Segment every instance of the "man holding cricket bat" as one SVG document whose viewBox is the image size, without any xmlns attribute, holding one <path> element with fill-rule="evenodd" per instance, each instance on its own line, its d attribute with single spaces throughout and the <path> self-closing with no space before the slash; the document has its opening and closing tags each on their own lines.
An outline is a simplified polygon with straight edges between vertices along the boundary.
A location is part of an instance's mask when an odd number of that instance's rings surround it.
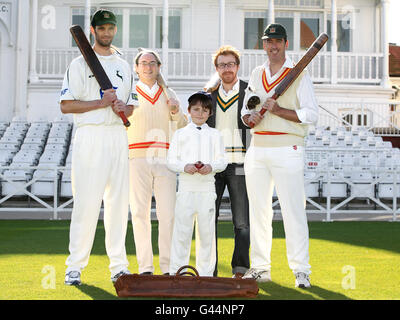
<svg viewBox="0 0 400 320">
<path fill-rule="evenodd" d="M 183 127 L 187 124 L 187 119 L 181 109 L 175 92 L 167 87 L 161 75 L 161 61 L 159 55 L 153 50 L 140 50 L 134 60 L 134 67 L 139 79 L 136 88 L 139 106 L 129 119 L 132 125 L 128 128 L 130 192 L 129 198 L 132 217 L 132 221 L 137 260 L 140 274 L 146 275 L 154 273 L 152 241 L 151 236 L 151 204 L 153 192 L 155 197 L 158 226 L 159 263 L 162 274 L 168 274 L 173 226 L 176 194 L 176 174 L 167 168 L 166 160 L 170 139 L 176 130 Z"/>
<path fill-rule="evenodd" d="M 99 10 L 94 14 L 91 23 L 91 32 L 96 40 L 93 49 L 114 88 L 103 91 L 83 56 L 78 57 L 72 61 L 65 75 L 59 104 L 63 113 L 72 113 L 77 127 L 73 143 L 71 175 L 74 204 L 71 218 L 69 250 L 70 254 L 66 261 L 67 268 L 65 278 L 65 285 L 81 285 L 81 272 L 88 263 L 93 243 L 102 201 L 104 202 L 104 220 L 106 252 L 110 260 L 111 279 L 114 283 L 121 274 L 129 274 L 125 246 L 125 239 L 128 217 L 128 143 L 126 130 L 118 113 L 123 112 L 127 117 L 132 113 L 133 107 L 138 101 L 132 93 L 133 81 L 131 69 L 128 63 L 119 57 L 118 53 L 113 49 L 111 43 L 117 31 L 115 15 L 111 11 Z"/>
<path fill-rule="evenodd" d="M 276 88 L 294 66 L 293 61 L 285 54 L 288 47 L 286 29 L 281 24 L 271 24 L 264 30 L 263 47 L 267 54 L 268 58 L 264 64 L 254 69 L 251 75 L 242 110 L 242 119 L 245 124 L 252 127 L 251 131 L 252 137 L 251 145 L 246 154 L 244 165 L 250 212 L 251 269 L 242 278 L 252 278 L 260 282 L 271 281 L 272 217 L 273 219 L 272 200 L 273 191 L 275 186 L 281 209 L 285 232 L 288 263 L 295 276 L 295 286 L 305 288 L 310 287 L 309 241 L 307 219 L 305 209 L 305 196 L 303 170 L 304 162 L 304 138 L 307 133 L 308 125 L 316 123 L 318 116 L 318 108 L 311 79 L 306 70 L 302 71 L 282 96 L 276 100 L 271 98 L 274 94 Z M 261 102 L 251 111 L 248 106 L 248 101 L 253 96 L 258 96 Z M 263 116 L 260 112 L 262 107 L 268 111 Z"/>
</svg>

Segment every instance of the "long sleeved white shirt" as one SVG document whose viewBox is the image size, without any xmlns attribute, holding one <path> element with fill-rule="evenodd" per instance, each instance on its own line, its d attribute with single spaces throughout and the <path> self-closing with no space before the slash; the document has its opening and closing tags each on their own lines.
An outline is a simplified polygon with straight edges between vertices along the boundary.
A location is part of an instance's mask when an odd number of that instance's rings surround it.
<svg viewBox="0 0 400 320">
<path fill-rule="evenodd" d="M 211 128 L 206 124 L 202 124 L 200 131 L 192 121 L 187 126 L 176 131 L 170 144 L 167 159 L 167 165 L 170 170 L 179 173 L 179 191 L 215 191 L 215 173 L 223 171 L 227 166 L 227 162 L 225 158 L 225 149 L 223 139 L 221 135 L 217 129 Z M 209 164 L 212 168 L 212 172 L 206 175 L 196 173 L 192 175 L 184 172 L 184 167 L 188 164 L 193 164 L 200 160 L 204 164 Z"/>
</svg>

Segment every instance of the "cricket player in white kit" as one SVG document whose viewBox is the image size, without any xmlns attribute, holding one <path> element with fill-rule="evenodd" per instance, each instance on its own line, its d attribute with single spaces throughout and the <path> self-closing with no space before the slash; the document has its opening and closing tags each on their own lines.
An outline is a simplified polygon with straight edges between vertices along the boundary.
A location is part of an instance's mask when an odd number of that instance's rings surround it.
<svg viewBox="0 0 400 320">
<path fill-rule="evenodd" d="M 174 91 L 169 88 L 162 89 L 157 80 L 161 70 L 161 60 L 157 52 L 150 50 L 143 50 L 137 54 L 134 60 L 134 66 L 139 79 L 136 88 L 139 106 L 128 120 L 133 124 L 128 129 L 129 155 L 130 193 L 129 196 L 136 253 L 139 274 L 144 275 L 154 274 L 151 214 L 151 205 L 153 193 L 156 204 L 156 214 L 158 222 L 158 236 L 159 264 L 162 274 L 168 274 L 169 270 L 170 251 L 174 214 L 176 186 L 176 174 L 167 169 L 166 160 L 170 139 L 177 129 L 186 126 L 187 118 L 180 106 L 178 98 Z"/>
<path fill-rule="evenodd" d="M 295 287 L 310 287 L 309 242 L 307 219 L 305 209 L 304 172 L 304 138 L 307 133 L 309 124 L 315 124 L 318 117 L 318 108 L 314 94 L 312 82 L 307 71 L 303 71 L 282 96 L 276 100 L 272 99 L 276 87 L 294 66 L 293 62 L 285 53 L 288 43 L 285 28 L 279 24 L 271 24 L 265 30 L 263 38 L 263 45 L 269 59 L 261 66 L 254 69 L 250 78 L 242 110 L 242 118 L 245 124 L 255 123 L 255 127 L 251 130 L 252 138 L 251 145 L 246 155 L 244 165 L 250 212 L 251 269 L 242 278 L 252 278 L 260 282 L 270 281 L 272 233 L 272 220 L 273 216 L 272 203 L 273 190 L 275 186 L 281 208 L 286 238 L 287 255 L 289 266 L 295 275 Z M 247 102 L 252 95 L 260 97 L 260 103 L 255 110 L 248 110 Z M 264 116 L 260 114 L 261 107 L 268 109 Z"/>
<path fill-rule="evenodd" d="M 209 93 L 200 91 L 190 96 L 188 109 L 192 122 L 185 127 L 176 131 L 172 139 L 167 159 L 167 165 L 170 170 L 179 174 L 179 189 L 177 195 L 171 249 L 170 266 L 169 271 L 171 275 L 175 275 L 179 268 L 189 263 L 194 221 L 196 221 L 196 267 L 200 276 L 213 276 L 216 260 L 215 215 L 215 201 L 217 196 L 215 190 L 215 173 L 223 171 L 227 166 L 223 137 L 217 129 L 209 127 L 206 122 L 212 111 L 212 99 Z M 195 167 L 198 161 L 202 163 L 203 167 Z"/>
<path fill-rule="evenodd" d="M 118 112 L 122 111 L 128 116 L 132 113 L 136 96 L 131 92 L 134 86 L 131 68 L 127 62 L 120 58 L 118 53 L 111 48 L 111 42 L 117 30 L 115 16 L 111 11 L 99 10 L 93 15 L 91 31 L 95 38 L 94 51 L 113 85 L 113 89 L 102 91 L 97 81 L 81 55 L 72 61 L 65 75 L 60 100 L 62 113 L 74 113 L 74 123 L 77 127 L 73 143 L 71 175 L 74 204 L 71 218 L 70 233 L 69 255 L 66 261 L 66 270 L 65 285 L 80 285 L 80 273 L 87 265 L 92 247 L 102 200 L 104 201 L 104 219 L 106 252 L 110 260 L 111 279 L 114 283 L 121 274 L 129 274 L 125 246 L 125 241 L 128 217 L 128 191 L 129 187 L 128 146 L 127 133 Z"/>
</svg>

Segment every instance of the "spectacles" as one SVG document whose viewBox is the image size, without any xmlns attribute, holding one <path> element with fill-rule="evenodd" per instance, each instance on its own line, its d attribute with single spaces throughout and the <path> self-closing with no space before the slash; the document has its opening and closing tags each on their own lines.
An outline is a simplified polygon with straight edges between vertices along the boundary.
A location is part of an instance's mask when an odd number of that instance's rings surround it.
<svg viewBox="0 0 400 320">
<path fill-rule="evenodd" d="M 152 62 L 139 62 L 138 64 L 143 67 L 144 67 L 148 66 L 153 67 L 159 64 L 155 61 L 150 61 Z"/>
<path fill-rule="evenodd" d="M 217 68 L 221 69 L 230 68 L 228 69 L 232 68 L 238 64 L 235 62 L 230 62 L 228 63 L 221 63 L 217 64 Z"/>
</svg>

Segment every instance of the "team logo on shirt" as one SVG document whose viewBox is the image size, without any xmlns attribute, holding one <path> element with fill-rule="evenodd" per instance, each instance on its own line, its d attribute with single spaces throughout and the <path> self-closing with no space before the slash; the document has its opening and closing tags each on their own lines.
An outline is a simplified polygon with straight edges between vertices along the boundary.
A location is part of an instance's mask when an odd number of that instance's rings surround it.
<svg viewBox="0 0 400 320">
<path fill-rule="evenodd" d="M 68 88 L 66 88 L 61 91 L 61 96 L 63 96 L 68 90 Z"/>
<path fill-rule="evenodd" d="M 123 76 L 118 73 L 121 71 L 117 70 L 116 72 L 116 76 L 119 77 L 123 82 Z"/>
<path fill-rule="evenodd" d="M 131 95 L 132 99 L 134 100 L 138 100 L 138 96 L 137 93 L 132 92 Z"/>
</svg>

